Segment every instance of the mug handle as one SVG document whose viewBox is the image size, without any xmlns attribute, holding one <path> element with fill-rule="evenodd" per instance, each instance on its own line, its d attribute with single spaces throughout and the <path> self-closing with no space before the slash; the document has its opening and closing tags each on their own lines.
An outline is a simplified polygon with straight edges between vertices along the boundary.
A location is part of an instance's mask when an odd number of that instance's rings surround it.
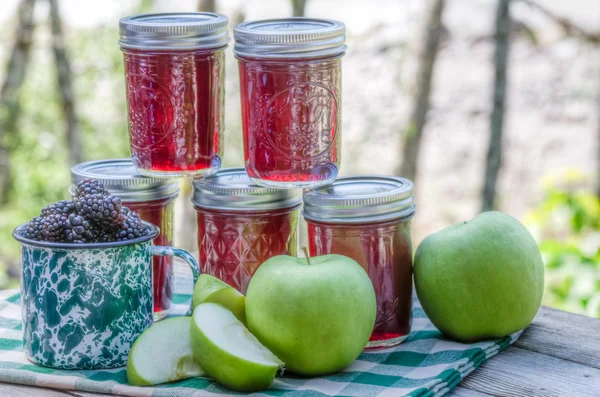
<svg viewBox="0 0 600 397">
<path fill-rule="evenodd" d="M 167 246 L 152 246 L 152 256 L 164 256 L 177 257 L 183 259 L 189 266 L 192 272 L 193 278 L 193 284 L 192 288 L 195 286 L 200 273 L 200 268 L 198 263 L 194 257 L 189 253 L 183 249 Z M 191 315 L 193 308 L 193 303 L 191 302 L 188 310 L 185 315 Z"/>
</svg>

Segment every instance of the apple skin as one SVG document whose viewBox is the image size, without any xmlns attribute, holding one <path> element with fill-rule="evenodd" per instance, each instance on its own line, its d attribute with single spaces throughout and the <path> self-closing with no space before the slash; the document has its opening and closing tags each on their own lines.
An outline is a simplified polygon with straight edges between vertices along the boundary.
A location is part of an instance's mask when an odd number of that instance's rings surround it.
<svg viewBox="0 0 600 397">
<path fill-rule="evenodd" d="M 245 309 L 245 298 L 243 294 L 219 279 L 213 276 L 206 274 L 201 274 L 198 279 L 194 288 L 192 299 L 193 305 L 193 309 L 202 303 L 209 302 L 221 304 L 232 312 L 244 325 L 246 324 Z"/>
<path fill-rule="evenodd" d="M 360 354 L 369 340 L 375 323 L 376 309 L 375 293 L 368 275 L 358 263 L 347 257 L 339 255 L 326 255 L 310 258 L 310 265 L 306 259 L 287 256 L 272 257 L 261 265 L 251 280 L 246 295 L 246 317 L 249 330 L 270 350 L 285 363 L 286 369 L 299 375 L 316 376 L 336 372 L 350 365 Z"/>
<path fill-rule="evenodd" d="M 424 311 L 436 327 L 447 336 L 462 343 L 501 337 L 525 328 L 533 319 L 540 306 L 544 288 L 544 268 L 540 252 L 531 234 L 518 220 L 501 212 L 491 211 L 482 213 L 470 221 L 457 224 L 446 228 L 425 238 L 417 249 L 414 264 L 414 275 L 416 291 Z"/>
</svg>

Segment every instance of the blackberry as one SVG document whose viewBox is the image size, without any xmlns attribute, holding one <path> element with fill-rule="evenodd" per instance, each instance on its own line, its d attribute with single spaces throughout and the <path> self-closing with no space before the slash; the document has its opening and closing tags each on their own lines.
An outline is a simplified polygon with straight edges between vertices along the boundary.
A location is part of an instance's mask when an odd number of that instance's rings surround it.
<svg viewBox="0 0 600 397">
<path fill-rule="evenodd" d="M 60 214 L 68 216 L 76 210 L 72 201 L 63 200 L 56 203 L 47 206 L 43 208 L 41 212 L 41 216 L 45 217 L 56 214 Z"/>
<path fill-rule="evenodd" d="M 105 189 L 103 185 L 100 181 L 93 179 L 86 179 L 78 183 L 74 196 L 75 198 L 79 198 L 90 195 L 94 195 L 98 194 L 105 195 L 109 195 L 109 192 Z"/>
<path fill-rule="evenodd" d="M 121 224 L 116 230 L 114 237 L 116 241 L 123 241 L 130 240 L 147 235 L 148 231 L 137 214 L 131 211 L 125 207 L 122 212 L 123 217 L 124 215 L 124 220 Z"/>
<path fill-rule="evenodd" d="M 63 241 L 62 240 L 65 223 L 67 219 L 65 215 L 55 214 L 46 217 L 42 216 L 35 217 L 33 220 L 28 223 L 23 234 L 24 237 L 31 239 L 40 241 L 57 242 Z"/>
<path fill-rule="evenodd" d="M 42 240 L 42 236 L 44 225 L 45 220 L 42 216 L 38 216 L 34 218 L 29 222 L 28 222 L 23 233 L 23 237 L 33 240 Z"/>
<path fill-rule="evenodd" d="M 91 229 L 91 225 L 86 219 L 81 216 L 74 214 L 70 214 L 70 215 L 66 222 L 64 230 L 64 241 L 71 243 L 76 243 L 95 242 L 95 233 Z"/>
<path fill-rule="evenodd" d="M 124 217 L 121 213 L 122 207 L 121 199 L 113 195 L 95 194 L 90 193 L 79 197 L 74 197 L 75 212 L 80 216 L 84 217 L 91 223 L 100 228 L 104 228 L 108 229 L 116 227 L 123 221 Z"/>
</svg>

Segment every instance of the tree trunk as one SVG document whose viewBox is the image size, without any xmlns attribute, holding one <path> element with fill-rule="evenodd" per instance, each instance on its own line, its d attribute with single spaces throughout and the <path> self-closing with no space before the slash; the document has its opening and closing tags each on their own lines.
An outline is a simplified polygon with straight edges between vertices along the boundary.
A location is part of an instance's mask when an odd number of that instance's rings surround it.
<svg viewBox="0 0 600 397">
<path fill-rule="evenodd" d="M 295 17 L 304 17 L 305 15 L 305 9 L 307 0 L 290 0 L 292 1 L 293 15 Z"/>
<path fill-rule="evenodd" d="M 216 0 L 199 0 L 198 3 L 198 11 L 203 12 L 216 12 L 217 7 L 216 6 Z"/>
<path fill-rule="evenodd" d="M 596 190 L 596 194 L 599 200 L 600 198 L 600 92 L 598 93 L 597 102 L 597 107 L 598 111 L 597 116 L 597 124 L 598 122 L 597 129 L 597 169 L 596 182 L 597 180 Z"/>
<path fill-rule="evenodd" d="M 495 208 L 496 189 L 499 170 L 501 165 L 502 149 L 502 139 L 504 119 L 507 79 L 507 68 L 509 53 L 510 29 L 510 0 L 499 0 L 498 3 L 496 16 L 495 51 L 494 59 L 495 71 L 495 78 L 493 98 L 493 109 L 490 122 L 491 133 L 487 155 L 481 211 L 488 211 Z"/>
<path fill-rule="evenodd" d="M 72 76 L 69 57 L 66 51 L 61 19 L 58 6 L 58 0 L 49 0 L 50 10 L 50 18 L 52 34 L 52 43 L 57 72 L 58 83 L 66 126 L 66 137 L 69 154 L 69 161 L 70 167 L 83 161 L 84 156 L 79 126 L 76 114 L 75 100 L 72 85 Z"/>
<path fill-rule="evenodd" d="M 18 21 L 15 30 L 14 43 L 7 63 L 5 80 L 0 93 L 0 204 L 6 203 L 11 186 L 11 172 L 9 152 L 7 146 L 7 140 L 16 133 L 18 117 L 20 112 L 19 99 L 19 91 L 25 76 L 30 57 L 30 50 L 34 28 L 33 19 L 35 0 L 22 0 L 19 5 L 17 13 Z"/>
<path fill-rule="evenodd" d="M 402 161 L 398 173 L 402 176 L 414 181 L 416 177 L 417 165 L 423 128 L 426 122 L 426 118 L 429 107 L 429 101 L 431 90 L 433 73 L 443 27 L 442 22 L 442 15 L 445 4 L 445 0 L 433 0 L 430 4 L 430 10 L 422 45 L 421 50 L 417 80 L 417 90 L 414 102 L 413 109 L 408 126 L 404 132 L 404 143 Z"/>
</svg>

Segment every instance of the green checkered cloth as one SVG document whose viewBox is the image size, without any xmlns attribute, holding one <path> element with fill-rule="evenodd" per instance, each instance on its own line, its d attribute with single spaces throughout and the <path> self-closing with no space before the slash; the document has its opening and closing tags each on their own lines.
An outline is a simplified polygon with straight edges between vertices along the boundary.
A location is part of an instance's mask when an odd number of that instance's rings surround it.
<svg viewBox="0 0 600 397">
<path fill-rule="evenodd" d="M 287 373 L 277 378 L 270 389 L 252 396 L 318 397 L 325 396 L 395 397 L 402 396 L 429 397 L 445 395 L 473 370 L 516 340 L 520 333 L 495 340 L 471 344 L 461 344 L 445 339 L 431 323 L 415 298 L 412 314 L 413 318 L 412 331 L 406 341 L 397 347 L 374 351 L 364 351 L 351 366 L 336 374 L 317 378 L 304 378 Z M 225 388 L 208 378 L 196 378 L 155 387 L 134 387 L 127 384 L 126 369 L 74 371 L 57 370 L 34 365 L 26 359 L 22 345 L 22 328 L 19 291 L 0 291 L 0 382 L 5 382 L 59 389 L 143 397 L 208 396 L 241 395 Z M 175 287 L 178 293 L 174 298 L 176 310 L 185 312 L 191 291 L 191 280 L 179 277 Z"/>
</svg>

